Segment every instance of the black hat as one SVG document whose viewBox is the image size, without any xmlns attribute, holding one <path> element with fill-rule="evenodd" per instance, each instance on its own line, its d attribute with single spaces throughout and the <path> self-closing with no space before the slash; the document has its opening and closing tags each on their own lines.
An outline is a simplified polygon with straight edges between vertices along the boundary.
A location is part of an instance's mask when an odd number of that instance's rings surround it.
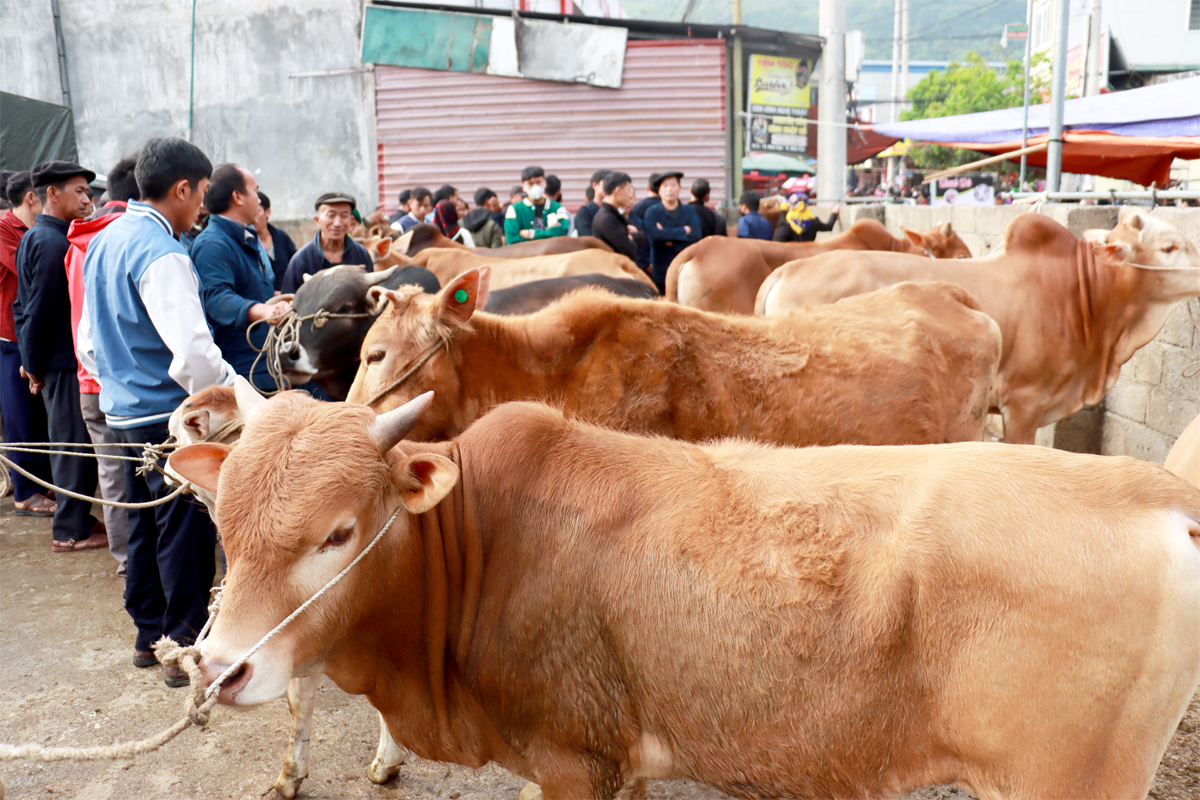
<svg viewBox="0 0 1200 800">
<path fill-rule="evenodd" d="M 675 170 L 659 173 L 655 173 L 650 176 L 650 187 L 653 191 L 658 192 L 662 182 L 669 177 L 674 177 L 681 182 L 684 176 L 682 171 Z"/>
<path fill-rule="evenodd" d="M 357 206 L 355 198 L 350 194 L 342 192 L 327 192 L 318 197 L 314 207 L 318 209 L 322 205 L 340 203 L 348 203 L 353 211 Z"/>
<path fill-rule="evenodd" d="M 31 170 L 31 178 L 35 188 L 65 181 L 76 176 L 84 176 L 86 181 L 90 184 L 96 177 L 96 173 L 72 162 L 57 160 L 53 160 L 37 164 Z"/>
</svg>

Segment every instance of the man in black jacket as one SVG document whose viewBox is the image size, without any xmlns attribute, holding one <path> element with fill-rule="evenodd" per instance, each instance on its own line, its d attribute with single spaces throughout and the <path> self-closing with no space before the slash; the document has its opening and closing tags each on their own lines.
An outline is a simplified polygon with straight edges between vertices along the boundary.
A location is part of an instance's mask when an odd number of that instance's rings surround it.
<svg viewBox="0 0 1200 800">
<path fill-rule="evenodd" d="M 88 185 L 95 177 L 95 173 L 69 161 L 51 161 L 38 164 L 30 171 L 34 189 L 44 208 L 27 234 L 22 238 L 17 254 L 18 295 L 13 310 L 24 375 L 33 394 L 41 394 L 47 410 L 49 436 L 54 442 L 90 444 L 91 440 L 82 416 L 76 360 L 71 323 L 71 309 L 65 257 L 70 247 L 67 234 L 71 221 L 83 219 L 90 204 Z M 108 547 L 107 537 L 90 513 L 90 503 L 65 496 L 58 496 L 52 531 L 52 551 L 61 552 Z M 94 496 L 97 485 L 96 460 L 63 454 L 51 455 L 51 469 L 55 484 L 86 497 Z"/>
<path fill-rule="evenodd" d="M 691 185 L 690 192 L 693 198 L 691 204 L 701 221 L 701 238 L 716 235 L 727 236 L 727 225 L 723 217 L 706 205 L 711 191 L 709 182 L 702 178 L 697 180 Z"/>
<path fill-rule="evenodd" d="M 274 276 L 274 290 L 281 290 L 283 278 L 291 259 L 298 249 L 290 236 L 281 229 L 269 224 L 271 212 L 270 198 L 264 193 L 258 190 L 260 206 L 254 227 L 271 263 Z"/>
<path fill-rule="evenodd" d="M 632 260 L 636 258 L 637 247 L 631 235 L 636 230 L 622 213 L 620 209 L 632 207 L 635 197 L 635 190 L 630 176 L 622 172 L 609 172 L 605 178 L 603 188 L 604 198 L 592 221 L 592 235 L 607 243 L 616 252 L 626 256 Z"/>
<path fill-rule="evenodd" d="M 644 218 L 646 211 L 662 202 L 657 193 L 657 188 L 662 177 L 661 173 L 651 173 L 648 182 L 648 196 L 635 204 L 628 216 L 630 221 L 639 232 L 635 235 L 635 241 L 637 245 L 637 256 L 635 260 L 638 266 L 649 273 L 650 267 L 650 251 L 649 242 L 645 234 Z"/>
</svg>

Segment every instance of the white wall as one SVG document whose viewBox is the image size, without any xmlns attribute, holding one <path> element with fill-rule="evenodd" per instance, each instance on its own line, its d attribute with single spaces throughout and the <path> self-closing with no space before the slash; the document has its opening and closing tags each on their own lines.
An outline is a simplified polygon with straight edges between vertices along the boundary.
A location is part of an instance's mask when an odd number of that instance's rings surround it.
<svg viewBox="0 0 1200 800">
<path fill-rule="evenodd" d="M 366 72 L 324 77 L 290 78 L 292 73 L 359 67 L 362 0 L 200 0 L 196 20 L 194 140 L 214 162 L 236 161 L 256 171 L 261 188 L 271 197 L 275 219 L 309 218 L 314 198 L 326 190 L 352 191 L 369 211 L 377 194 L 372 74 Z M 81 163 L 101 173 L 152 136 L 187 136 L 192 25 L 190 0 L 59 0 Z M 50 0 L 0 0 L 0 90 L 61 104 Z"/>
</svg>

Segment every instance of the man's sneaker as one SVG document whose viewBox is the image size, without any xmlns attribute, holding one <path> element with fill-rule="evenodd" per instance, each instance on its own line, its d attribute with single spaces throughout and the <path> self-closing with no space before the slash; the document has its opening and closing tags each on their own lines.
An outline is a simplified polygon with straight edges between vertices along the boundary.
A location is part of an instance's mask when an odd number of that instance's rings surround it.
<svg viewBox="0 0 1200 800">
<path fill-rule="evenodd" d="M 133 666 L 140 668 L 146 668 L 151 667 L 159 663 L 153 652 L 149 651 L 141 651 L 135 649 L 133 660 Z"/>
<path fill-rule="evenodd" d="M 181 667 L 173 666 L 164 668 L 164 681 L 168 687 L 178 688 L 190 685 L 190 680 L 187 674 Z"/>
</svg>

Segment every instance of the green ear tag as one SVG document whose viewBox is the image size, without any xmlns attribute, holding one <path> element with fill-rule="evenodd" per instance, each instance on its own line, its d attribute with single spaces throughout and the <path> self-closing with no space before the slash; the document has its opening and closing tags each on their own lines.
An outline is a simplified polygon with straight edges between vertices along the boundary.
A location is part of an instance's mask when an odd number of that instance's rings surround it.
<svg viewBox="0 0 1200 800">
<path fill-rule="evenodd" d="M 454 299 L 459 303 L 465 303 L 468 299 L 468 292 L 463 289 L 458 289 L 454 294 Z"/>
</svg>

